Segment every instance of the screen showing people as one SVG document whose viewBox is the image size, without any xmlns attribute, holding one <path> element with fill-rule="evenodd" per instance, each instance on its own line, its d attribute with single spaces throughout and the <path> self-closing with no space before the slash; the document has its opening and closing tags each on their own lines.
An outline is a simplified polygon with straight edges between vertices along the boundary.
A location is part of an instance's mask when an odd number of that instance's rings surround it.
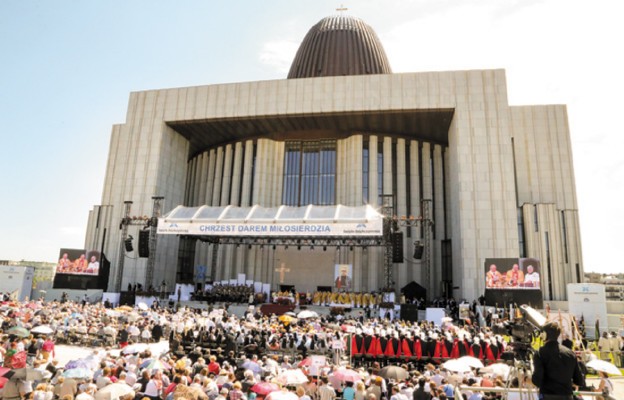
<svg viewBox="0 0 624 400">
<path fill-rule="evenodd" d="M 487 289 L 506 289 L 513 288 L 540 289 L 540 274 L 539 276 L 540 262 L 538 259 L 530 258 L 523 258 L 517 259 L 486 259 L 485 266 L 486 272 L 485 276 Z"/>
<path fill-rule="evenodd" d="M 96 251 L 87 251 L 83 249 L 61 249 L 58 262 L 56 268 L 56 274 L 63 274 L 94 275 L 99 275 L 100 263 L 100 253 Z"/>
<path fill-rule="evenodd" d="M 337 290 L 342 291 L 352 291 L 352 265 L 348 264 L 337 264 L 335 267 L 335 273 L 334 286 Z"/>
</svg>

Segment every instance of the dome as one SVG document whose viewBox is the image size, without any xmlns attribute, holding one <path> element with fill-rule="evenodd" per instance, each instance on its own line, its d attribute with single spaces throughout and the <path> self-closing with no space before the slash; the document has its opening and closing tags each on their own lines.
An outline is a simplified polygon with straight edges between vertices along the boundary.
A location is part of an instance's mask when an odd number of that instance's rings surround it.
<svg viewBox="0 0 624 400">
<path fill-rule="evenodd" d="M 376 34 L 372 28 L 361 20 L 351 16 L 337 15 L 324 18 L 310 29 L 300 46 L 288 74 L 288 79 L 315 77 L 353 75 L 380 74 L 388 74 L 392 72 L 384 50 Z"/>
</svg>

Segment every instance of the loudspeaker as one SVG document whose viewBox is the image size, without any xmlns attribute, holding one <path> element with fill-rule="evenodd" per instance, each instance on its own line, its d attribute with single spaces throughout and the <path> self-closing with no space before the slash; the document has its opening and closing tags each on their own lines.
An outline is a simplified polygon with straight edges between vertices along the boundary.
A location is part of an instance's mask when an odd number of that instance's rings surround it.
<svg viewBox="0 0 624 400">
<path fill-rule="evenodd" d="M 150 231 L 148 228 L 147 230 L 143 230 L 139 231 L 139 236 L 138 251 L 139 257 L 145 258 L 149 257 L 149 245 Z"/>
<path fill-rule="evenodd" d="M 392 263 L 403 263 L 404 259 L 403 250 L 403 232 L 392 232 Z"/>
<path fill-rule="evenodd" d="M 418 241 L 414 243 L 414 251 L 413 258 L 416 259 L 422 259 L 422 258 L 424 251 L 424 245 L 420 242 Z"/>
<path fill-rule="evenodd" d="M 126 252 L 132 252 L 133 250 L 133 246 L 132 242 L 133 238 L 134 237 L 130 236 L 129 237 L 125 239 L 124 244 Z"/>
<path fill-rule="evenodd" d="M 416 304 L 401 304 L 400 309 L 400 316 L 401 320 L 407 321 L 414 322 L 418 321 L 418 308 Z"/>
</svg>

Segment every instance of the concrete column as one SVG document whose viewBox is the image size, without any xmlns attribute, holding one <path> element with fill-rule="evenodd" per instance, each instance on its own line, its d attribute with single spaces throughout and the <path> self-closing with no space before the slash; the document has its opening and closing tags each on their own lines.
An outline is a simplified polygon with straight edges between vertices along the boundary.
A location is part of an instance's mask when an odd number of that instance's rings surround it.
<svg viewBox="0 0 624 400">
<path fill-rule="evenodd" d="M 209 153 L 208 166 L 208 171 L 206 183 L 205 201 L 206 205 L 214 205 L 212 200 L 213 196 L 212 196 L 214 189 L 214 184 L 215 180 L 214 178 L 216 166 L 216 151 L 212 148 Z"/>
<path fill-rule="evenodd" d="M 241 206 L 251 206 L 251 186 L 253 178 L 252 174 L 253 172 L 253 148 L 254 144 L 252 140 L 247 140 L 245 143 L 244 151 L 243 174 L 243 178 L 241 200 Z"/>
<path fill-rule="evenodd" d="M 208 168 L 208 161 L 209 157 L 208 152 L 204 152 L 201 156 L 201 160 L 199 174 L 198 200 L 198 205 L 206 205 L 206 191 Z"/>
<path fill-rule="evenodd" d="M 223 168 L 223 177 L 222 182 L 221 193 L 220 206 L 226 206 L 230 204 L 230 193 L 232 177 L 232 161 L 233 153 L 231 144 L 227 144 L 225 148 L 225 152 Z"/>
<path fill-rule="evenodd" d="M 214 181 L 212 197 L 212 206 L 220 206 L 220 196 L 222 184 L 223 174 L 223 165 L 224 151 L 223 147 L 218 147 L 216 150 L 216 159 Z"/>
<path fill-rule="evenodd" d="M 435 239 L 432 245 L 432 257 L 431 261 L 432 267 L 432 279 L 435 284 L 436 288 L 433 292 L 437 295 L 441 295 L 441 282 L 442 278 L 441 273 L 441 240 L 444 239 L 445 231 L 444 208 L 444 185 L 443 168 L 442 147 L 436 144 L 434 147 L 434 183 L 433 181 L 435 195 L 433 200 L 434 218 Z"/>
</svg>

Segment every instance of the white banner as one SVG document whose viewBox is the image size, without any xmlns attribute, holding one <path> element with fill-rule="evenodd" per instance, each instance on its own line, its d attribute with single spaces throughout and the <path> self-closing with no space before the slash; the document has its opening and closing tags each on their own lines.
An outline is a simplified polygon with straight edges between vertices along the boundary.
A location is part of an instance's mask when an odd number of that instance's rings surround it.
<svg viewBox="0 0 624 400">
<path fill-rule="evenodd" d="M 324 237 L 331 236 L 381 236 L 383 232 L 383 224 L 381 219 L 366 222 L 350 223 L 303 223 L 299 222 L 293 223 L 279 221 L 262 223 L 222 223 L 211 222 L 207 223 L 195 222 L 183 222 L 171 221 L 161 218 L 158 224 L 157 234 L 179 234 L 203 236 L 239 236 L 243 237 L 254 236 L 272 237 L 289 236 Z"/>
<path fill-rule="evenodd" d="M 608 330 L 608 322 L 606 300 L 605 286 L 601 284 L 596 284 L 583 283 L 579 284 L 568 284 L 567 287 L 569 312 L 576 317 L 578 322 L 583 316 L 587 338 L 595 339 L 595 330 L 596 320 L 598 320 L 601 332 Z"/>
</svg>

